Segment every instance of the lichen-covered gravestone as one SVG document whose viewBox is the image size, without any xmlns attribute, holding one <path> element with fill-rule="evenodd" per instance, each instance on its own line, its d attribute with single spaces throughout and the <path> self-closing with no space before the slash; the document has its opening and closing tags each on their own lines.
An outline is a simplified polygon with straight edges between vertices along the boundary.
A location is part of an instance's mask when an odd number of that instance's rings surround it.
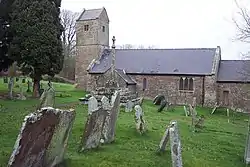
<svg viewBox="0 0 250 167">
<path fill-rule="evenodd" d="M 61 163 L 63 160 L 66 149 L 67 144 L 69 135 L 70 134 L 75 117 L 75 110 L 61 110 L 48 107 L 40 110 L 25 117 L 25 119 L 20 132 L 16 141 L 13 152 L 8 163 L 8 167 L 53 167 Z"/>
<path fill-rule="evenodd" d="M 245 150 L 244 160 L 247 165 L 250 164 L 250 118 L 249 116 L 248 122 L 248 126 L 247 137 L 246 141 Z"/>
<path fill-rule="evenodd" d="M 89 98 L 88 105 L 88 112 L 89 116 L 93 111 L 96 111 L 98 107 L 98 103 L 97 99 L 93 96 Z"/>
<path fill-rule="evenodd" d="M 83 133 L 80 146 L 79 151 L 80 152 L 94 148 L 95 148 L 99 147 L 103 129 L 106 117 L 107 117 L 108 113 L 108 111 L 103 109 L 104 108 L 99 108 L 94 111 L 91 112 L 88 116 Z"/>
<path fill-rule="evenodd" d="M 180 136 L 177 124 L 177 121 L 171 121 L 170 125 L 171 125 L 169 129 L 170 139 L 171 154 L 172 160 L 172 167 L 180 167 L 184 166 L 182 164 L 181 145 Z"/>
<path fill-rule="evenodd" d="M 168 127 L 167 127 L 165 132 L 162 138 L 158 149 L 158 153 L 161 152 L 165 151 L 166 147 L 168 141 L 170 141 L 171 156 L 172 162 L 172 167 L 182 167 L 182 161 L 181 148 L 181 144 L 179 130 L 178 131 L 177 121 L 171 121 Z"/>
<path fill-rule="evenodd" d="M 119 114 L 120 108 L 120 93 L 117 91 L 115 91 L 111 98 L 111 103 L 109 108 L 105 108 L 107 109 L 111 109 L 109 111 L 109 115 L 107 116 L 105 120 L 105 124 L 103 130 L 104 143 L 110 143 L 114 141 L 115 139 L 115 134 L 116 122 Z M 102 104 L 102 106 L 105 106 L 105 104 Z"/>
<path fill-rule="evenodd" d="M 126 104 L 125 108 L 125 112 L 132 112 L 133 110 L 133 105 L 134 105 L 132 101 L 130 99 Z"/>
<path fill-rule="evenodd" d="M 146 131 L 145 122 L 144 117 L 143 119 L 144 115 L 144 114 L 142 109 L 140 105 L 137 105 L 134 107 L 135 111 L 135 116 L 136 128 L 139 133 L 142 134 Z"/>
<path fill-rule="evenodd" d="M 46 107 L 54 107 L 55 105 L 55 90 L 51 87 L 48 88 L 48 89 L 43 92 L 40 98 L 40 102 L 37 108 L 38 109 L 40 109 Z"/>
<path fill-rule="evenodd" d="M 161 140 L 159 146 L 159 148 L 158 152 L 162 152 L 165 151 L 167 143 L 169 139 L 169 127 L 167 127 Z"/>
</svg>

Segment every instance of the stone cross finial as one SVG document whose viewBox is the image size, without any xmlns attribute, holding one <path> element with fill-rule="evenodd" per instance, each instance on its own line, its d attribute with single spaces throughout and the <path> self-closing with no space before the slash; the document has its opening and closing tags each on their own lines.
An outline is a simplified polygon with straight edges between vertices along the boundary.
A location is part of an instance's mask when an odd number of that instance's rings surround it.
<svg viewBox="0 0 250 167">
<path fill-rule="evenodd" d="M 111 80 L 114 80 L 115 78 L 115 73 L 114 75 L 115 69 L 115 40 L 116 42 L 115 36 L 113 36 L 112 41 L 113 41 L 112 48 L 112 56 L 111 71 Z"/>
<path fill-rule="evenodd" d="M 116 42 L 115 36 L 113 36 L 112 41 L 113 41 L 112 48 L 115 48 L 115 40 Z"/>
</svg>

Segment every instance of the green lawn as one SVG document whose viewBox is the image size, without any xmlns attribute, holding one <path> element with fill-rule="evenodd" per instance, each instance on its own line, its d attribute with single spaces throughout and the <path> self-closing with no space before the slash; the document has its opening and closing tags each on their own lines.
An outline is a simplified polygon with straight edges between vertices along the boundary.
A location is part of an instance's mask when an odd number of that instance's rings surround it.
<svg viewBox="0 0 250 167">
<path fill-rule="evenodd" d="M 77 116 L 73 127 L 73 131 L 70 139 L 66 156 L 65 155 L 67 167 L 81 167 L 85 166 L 100 167 L 109 167 L 113 166 L 126 167 L 167 167 L 171 166 L 171 160 L 169 144 L 165 154 L 157 156 L 156 151 L 167 124 L 172 120 L 178 120 L 181 135 L 182 149 L 183 167 L 244 167 L 243 159 L 246 134 L 246 121 L 247 117 L 238 114 L 233 123 L 228 123 L 226 113 L 222 110 L 216 111 L 214 115 L 210 115 L 211 110 L 202 108 L 197 109 L 199 114 L 204 114 L 206 118 L 205 123 L 205 128 L 196 133 L 191 132 L 189 126 L 192 118 L 184 116 L 184 112 L 182 107 L 178 107 L 173 111 L 163 111 L 161 114 L 156 112 L 157 108 L 153 106 L 151 101 L 145 101 L 143 108 L 145 112 L 145 117 L 148 127 L 148 132 L 142 136 L 136 133 L 134 119 L 134 113 L 126 113 L 121 110 L 117 124 L 116 139 L 115 143 L 103 146 L 97 150 L 79 154 L 77 150 L 86 119 L 87 111 L 87 106 L 79 105 L 75 106 Z M 25 115 L 33 111 L 38 102 L 36 99 L 29 99 L 25 101 L 16 101 L 0 100 L 0 104 L 4 105 L 4 111 L 0 112 L 0 166 L 5 167 L 12 151 L 15 141 Z M 61 108 L 66 108 L 65 104 L 72 105 L 71 102 L 77 102 L 79 97 L 85 94 L 83 91 L 75 90 L 72 85 L 62 84 L 54 84 L 55 90 L 65 91 L 70 96 L 60 97 L 56 97 L 56 104 Z M 6 91 L 6 86 L 0 81 L 0 92 Z"/>
</svg>

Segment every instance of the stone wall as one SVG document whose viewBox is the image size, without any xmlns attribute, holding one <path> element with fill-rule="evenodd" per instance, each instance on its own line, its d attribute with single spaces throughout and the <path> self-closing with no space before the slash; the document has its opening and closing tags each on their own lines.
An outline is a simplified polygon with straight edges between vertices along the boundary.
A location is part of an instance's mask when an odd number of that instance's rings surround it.
<svg viewBox="0 0 250 167">
<path fill-rule="evenodd" d="M 232 108 L 239 108 L 243 109 L 248 110 L 250 109 L 250 104 L 248 99 L 250 99 L 249 90 L 249 84 L 237 83 L 217 83 L 217 101 L 219 104 L 220 102 L 222 106 Z M 223 91 L 228 91 L 228 103 L 225 101 L 227 101 L 225 95 L 222 94 L 224 94 Z"/>
<path fill-rule="evenodd" d="M 180 91 L 179 88 L 179 82 L 180 76 L 163 76 L 143 75 L 133 75 L 131 76 L 137 83 L 137 93 L 138 91 L 140 97 L 143 93 L 146 98 L 154 98 L 156 95 L 161 94 L 165 95 L 165 96 L 169 101 L 170 102 L 174 104 L 180 104 L 191 103 L 194 96 L 196 97 L 197 101 L 198 104 L 202 104 L 203 98 L 203 90 L 202 92 L 203 84 L 203 78 L 205 77 L 199 76 L 189 76 L 194 78 L 194 90 L 192 91 Z M 143 89 L 143 79 L 146 78 L 147 82 L 146 90 L 144 92 Z"/>
<path fill-rule="evenodd" d="M 204 105 L 209 107 L 213 107 L 216 105 L 217 99 L 216 101 L 217 97 L 216 99 L 217 94 L 216 91 L 217 93 L 217 88 L 216 84 L 217 86 L 215 75 L 211 75 L 213 76 L 207 76 L 205 77 L 204 86 L 204 95 L 205 93 L 204 101 Z"/>
</svg>

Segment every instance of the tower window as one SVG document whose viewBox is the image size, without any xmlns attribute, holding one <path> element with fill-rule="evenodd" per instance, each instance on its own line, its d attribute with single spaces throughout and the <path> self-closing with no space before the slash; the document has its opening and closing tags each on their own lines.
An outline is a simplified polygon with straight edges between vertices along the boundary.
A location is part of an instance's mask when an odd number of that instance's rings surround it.
<svg viewBox="0 0 250 167">
<path fill-rule="evenodd" d="M 102 31 L 105 32 L 105 26 L 102 26 Z"/>
<path fill-rule="evenodd" d="M 84 25 L 84 31 L 88 31 L 89 29 L 89 25 Z"/>
</svg>

